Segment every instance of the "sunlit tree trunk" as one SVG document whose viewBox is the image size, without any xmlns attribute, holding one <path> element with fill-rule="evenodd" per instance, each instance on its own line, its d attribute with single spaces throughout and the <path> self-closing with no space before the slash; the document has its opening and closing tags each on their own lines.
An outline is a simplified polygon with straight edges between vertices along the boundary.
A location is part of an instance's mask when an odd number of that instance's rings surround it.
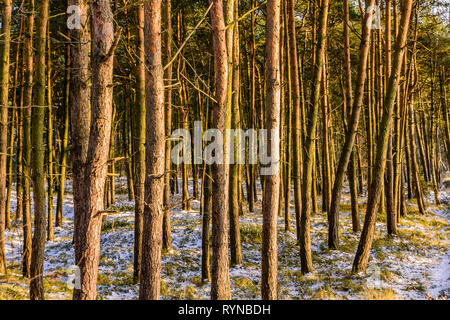
<svg viewBox="0 0 450 320">
<path fill-rule="evenodd" d="M 366 270 L 370 254 L 374 233 L 377 212 L 382 186 L 386 162 L 386 157 L 388 146 L 388 142 L 391 129 L 393 111 L 402 65 L 410 19 L 413 0 L 406 0 L 403 2 L 402 15 L 399 33 L 395 45 L 391 74 L 386 92 L 383 115 L 381 122 L 377 141 L 376 160 L 374 166 L 372 182 L 369 189 L 367 207 L 364 225 L 358 247 L 353 264 L 353 271 L 358 272 Z"/>
<path fill-rule="evenodd" d="M 81 289 L 74 289 L 74 300 L 91 300 L 96 299 L 97 293 L 96 284 L 97 286 L 98 265 L 100 254 L 100 237 L 102 217 L 104 190 L 108 166 L 108 152 L 109 148 L 113 113 L 112 98 L 113 89 L 112 85 L 114 45 L 113 16 L 109 0 L 99 0 L 90 2 L 90 8 L 92 16 L 92 29 L 93 33 L 92 42 L 92 121 L 82 187 L 84 197 L 79 225 L 78 233 L 75 237 L 76 263 L 80 269 L 80 277 Z"/>
<path fill-rule="evenodd" d="M 44 123 L 46 103 L 45 95 L 46 91 L 46 46 L 47 36 L 48 8 L 49 4 L 48 0 L 40 0 L 37 3 L 39 13 L 37 26 L 36 57 L 35 61 L 36 65 L 35 91 L 34 104 L 31 111 L 31 139 L 33 151 L 33 155 L 31 160 L 33 188 L 34 220 L 34 230 L 32 244 L 31 267 L 30 296 L 31 300 L 44 300 L 43 276 L 44 268 L 44 252 L 46 237 L 45 171 L 44 167 L 45 149 L 43 138 L 44 136 Z"/>
<path fill-rule="evenodd" d="M 1 41 L 2 41 L 0 61 L 0 80 L 1 84 L 0 91 L 0 172 L 0 274 L 6 273 L 5 240 L 6 197 L 7 167 L 8 141 L 8 123 L 9 93 L 10 44 L 11 20 L 12 5 L 11 0 L 5 0 L 3 6 L 1 28 Z"/>
<path fill-rule="evenodd" d="M 212 211 L 212 260 L 211 299 L 216 300 L 225 300 L 231 298 L 230 293 L 229 267 L 228 256 L 228 226 L 227 222 L 228 204 L 229 170 L 226 164 L 214 163 L 211 168 L 212 184 L 212 193 L 215 200 Z M 228 76 L 226 35 L 223 11 L 223 4 L 222 0 L 210 0 L 212 7 L 210 11 L 212 30 L 214 52 L 215 80 L 215 101 L 212 111 L 212 127 L 224 134 L 226 125 L 227 93 L 227 82 Z"/>
<path fill-rule="evenodd" d="M 71 31 L 72 44 L 70 48 L 71 73 L 70 80 L 70 88 L 69 101 L 70 109 L 71 143 L 72 171 L 73 185 L 74 221 L 74 234 L 75 262 L 79 268 L 80 263 L 83 258 L 82 243 L 82 227 L 84 211 L 84 175 L 87 158 L 90 130 L 90 60 L 89 60 L 91 36 L 88 15 L 88 5 L 86 0 L 70 0 L 70 5 L 76 5 L 80 10 L 80 20 L 81 28 L 76 28 Z M 73 294 L 73 299 L 82 299 L 82 295 L 81 288 L 75 288 Z"/>
<path fill-rule="evenodd" d="M 339 217 L 340 201 L 345 172 L 349 163 L 357 132 L 360 115 L 364 94 L 364 88 L 367 75 L 367 64 L 370 45 L 370 24 L 372 17 L 372 12 L 367 12 L 364 18 L 362 28 L 362 37 L 359 55 L 360 57 L 358 68 L 358 74 L 355 98 L 352 102 L 351 117 L 347 125 L 347 132 L 345 141 L 339 161 L 333 191 L 329 216 L 329 229 L 328 244 L 330 249 L 337 249 L 339 245 Z M 368 0 L 365 5 L 369 7 L 374 5 L 374 0 Z M 347 78 L 350 72 L 347 69 Z M 351 91 L 347 93 L 351 96 Z M 347 79 L 347 87 L 349 83 Z"/>
<path fill-rule="evenodd" d="M 307 133 L 305 141 L 303 163 L 302 209 L 301 213 L 300 230 L 300 247 L 301 269 L 302 275 L 312 271 L 311 240 L 310 233 L 310 217 L 311 205 L 310 200 L 313 180 L 312 178 L 313 174 L 314 158 L 317 122 L 317 116 L 319 108 L 321 91 L 320 88 L 323 72 L 323 59 L 326 48 L 326 41 L 328 18 L 329 0 L 322 0 L 319 21 L 319 29 L 316 54 L 316 59 L 314 63 L 313 84 L 311 90 L 311 106 L 308 115 L 308 122 Z"/>
<path fill-rule="evenodd" d="M 279 173 L 280 165 L 279 145 L 280 125 L 280 56 L 279 52 L 280 38 L 280 0 L 269 0 L 267 4 L 266 39 L 265 58 L 266 56 L 266 123 L 265 128 L 268 132 L 267 150 L 270 150 L 271 154 L 270 172 L 264 178 L 265 186 L 263 200 L 263 221 L 262 244 L 262 273 L 261 292 L 263 300 L 276 300 L 278 296 L 278 283 L 277 285 L 278 267 L 277 230 L 278 206 L 280 187 L 280 177 Z"/>
<path fill-rule="evenodd" d="M 147 299 L 158 300 L 160 296 L 161 253 L 162 247 L 162 227 L 164 211 L 163 199 L 164 185 L 165 148 L 164 97 L 164 88 L 161 41 L 161 0 L 156 0 L 145 4 L 145 26 L 144 30 L 146 61 L 146 175 L 145 183 L 144 222 L 142 245 L 142 264 L 139 295 L 139 299 Z"/>
</svg>

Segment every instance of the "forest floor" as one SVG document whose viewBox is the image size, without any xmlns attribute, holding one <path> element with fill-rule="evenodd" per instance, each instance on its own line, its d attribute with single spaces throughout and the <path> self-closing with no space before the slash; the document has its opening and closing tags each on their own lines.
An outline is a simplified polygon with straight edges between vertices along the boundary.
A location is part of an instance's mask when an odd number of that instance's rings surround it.
<svg viewBox="0 0 450 320">
<path fill-rule="evenodd" d="M 351 274 L 351 267 L 360 234 L 352 231 L 348 189 L 344 191 L 341 203 L 340 234 L 340 251 L 332 251 L 327 248 L 327 219 L 324 213 L 313 214 L 311 223 L 312 249 L 314 271 L 306 276 L 301 276 L 299 252 L 295 232 L 284 232 L 284 219 L 280 216 L 278 228 L 279 263 L 278 267 L 279 299 L 413 299 L 442 298 L 450 294 L 450 175 L 447 175 L 439 193 L 441 205 L 434 205 L 432 193 L 427 195 L 428 206 L 426 215 L 419 214 L 413 200 L 408 201 L 409 214 L 400 220 L 397 237 L 386 236 L 385 214 L 378 214 L 375 236 L 367 275 Z M 117 213 L 107 215 L 103 223 L 101 239 L 101 254 L 98 281 L 98 299 L 137 299 L 139 286 L 133 283 L 134 202 L 127 199 L 125 179 L 118 179 L 118 184 L 115 208 Z M 199 201 L 191 201 L 192 210 L 186 212 L 176 207 L 171 215 L 173 249 L 162 256 L 161 295 L 163 299 L 209 299 L 210 285 L 201 281 L 201 218 Z M 44 268 L 45 272 L 44 283 L 47 299 L 71 299 L 71 288 L 67 285 L 69 276 L 73 275 L 74 255 L 72 243 L 73 221 L 73 205 L 70 182 L 64 201 L 63 227 L 55 229 L 55 240 L 46 244 Z M 244 214 L 240 219 L 242 243 L 243 264 L 230 268 L 232 299 L 260 299 L 261 226 L 262 222 L 261 208 L 259 203 L 253 212 L 249 212 L 244 208 Z M 20 270 L 22 247 L 22 237 L 19 223 L 6 232 L 6 249 L 9 274 L 0 277 L 0 299 L 28 299 L 28 279 L 22 277 Z M 360 197 L 361 226 L 365 210 L 366 197 Z M 291 227 L 295 227 L 293 204 L 291 210 Z M 16 201 L 14 191 L 11 212 L 15 212 Z M 174 196 L 174 203 L 180 202 L 179 196 Z"/>
</svg>

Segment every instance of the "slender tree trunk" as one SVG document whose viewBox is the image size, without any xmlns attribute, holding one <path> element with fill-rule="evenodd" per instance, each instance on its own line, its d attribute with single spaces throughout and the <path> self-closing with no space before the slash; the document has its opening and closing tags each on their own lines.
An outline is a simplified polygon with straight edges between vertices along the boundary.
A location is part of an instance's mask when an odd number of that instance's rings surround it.
<svg viewBox="0 0 450 320">
<path fill-rule="evenodd" d="M 147 135 L 146 154 L 146 167 L 144 217 L 144 222 L 142 245 L 142 265 L 139 298 L 143 300 L 147 299 L 158 300 L 160 295 L 161 252 L 162 248 L 162 227 L 164 212 L 163 198 L 164 186 L 165 152 L 164 89 L 161 41 L 161 0 L 157 0 L 144 4 L 145 12 L 145 51 L 147 59 L 146 88 L 146 131 Z"/>
<path fill-rule="evenodd" d="M 25 84 L 24 80 L 25 76 L 25 63 L 26 63 L 24 39 L 23 34 L 25 26 L 25 16 L 21 16 L 19 43 L 17 47 L 17 67 L 20 66 L 20 81 L 16 81 L 16 85 L 20 85 L 20 97 L 18 103 L 15 93 L 13 101 L 15 105 L 17 105 L 19 109 L 17 111 L 18 115 L 17 124 L 17 166 L 16 195 L 17 199 L 16 212 L 15 218 L 17 222 L 21 218 L 23 222 L 23 183 L 24 179 L 23 172 L 23 133 L 24 103 L 24 90 Z M 19 65 L 19 55 L 22 51 L 22 57 Z"/>
<path fill-rule="evenodd" d="M 31 269 L 30 296 L 31 300 L 44 300 L 43 276 L 44 268 L 44 252 L 46 237 L 45 186 L 45 173 L 44 164 L 45 150 L 43 138 L 44 134 L 44 122 L 46 103 L 45 95 L 46 83 L 46 46 L 47 36 L 48 8 L 49 4 L 48 0 L 40 0 L 38 3 L 39 13 L 38 17 L 37 30 L 36 72 L 35 101 L 31 114 L 31 118 L 32 132 L 31 136 L 33 151 L 33 155 L 31 163 L 32 169 L 33 191 L 34 217 L 35 220 L 32 244 Z"/>
<path fill-rule="evenodd" d="M 132 154 L 133 156 L 132 144 L 131 121 L 132 109 L 125 94 L 124 95 L 124 103 L 125 109 L 124 114 L 124 118 L 122 122 L 122 147 L 124 151 L 125 157 L 125 163 L 124 163 L 127 180 L 128 200 L 131 201 L 135 199 L 134 190 L 134 178 L 133 169 Z M 125 87 L 123 92 L 127 92 L 126 87 Z"/>
<path fill-rule="evenodd" d="M 280 163 L 279 147 L 280 124 L 280 63 L 279 59 L 280 29 L 280 0 L 269 0 L 267 4 L 266 39 L 266 47 L 265 51 L 266 63 L 266 117 L 266 128 L 268 131 L 268 143 L 266 144 L 271 153 L 272 160 L 270 164 L 270 168 L 261 168 L 271 170 L 264 178 L 265 185 L 263 201 L 263 221 L 262 244 L 262 278 L 261 287 L 262 299 L 267 300 L 276 300 L 278 296 L 278 289 L 277 281 L 278 271 L 277 227 L 279 194 L 280 190 L 280 177 L 279 173 Z"/>
<path fill-rule="evenodd" d="M 203 194 L 203 205 L 202 228 L 202 281 L 211 281 L 210 264 L 210 234 L 211 214 L 213 205 L 212 196 L 212 187 L 211 172 L 210 167 L 204 169 L 207 173 L 202 181 L 204 185 Z"/>
<path fill-rule="evenodd" d="M 104 190 L 108 166 L 108 152 L 110 145 L 110 141 L 113 111 L 112 96 L 113 91 L 112 84 L 114 47 L 113 18 L 109 0 L 98 0 L 90 3 L 93 35 L 92 48 L 92 121 L 82 187 L 84 197 L 78 232 L 75 238 L 76 262 L 80 269 L 80 277 L 81 289 L 74 290 L 74 300 L 91 300 L 96 299 L 97 293 L 96 284 L 97 286 L 98 265 L 100 254 L 100 239 L 103 205 Z"/>
<path fill-rule="evenodd" d="M 2 44 L 1 48 L 0 73 L 1 80 L 0 97 L 0 165 L 0 274 L 6 273 L 5 240 L 6 197 L 7 165 L 8 143 L 8 124 L 9 90 L 10 46 L 11 20 L 12 5 L 11 0 L 5 0 L 3 6 L 1 29 L 1 36 Z"/>
<path fill-rule="evenodd" d="M 345 88 L 344 90 L 346 98 L 346 103 L 348 107 L 344 117 L 351 118 L 353 102 L 352 82 L 351 67 L 350 42 L 349 31 L 349 24 L 350 22 L 348 0 L 344 0 L 344 18 L 345 20 L 343 24 L 344 28 L 344 55 L 345 79 Z M 357 168 L 357 152 L 354 146 L 349 162 L 349 166 L 347 172 L 351 195 L 352 225 L 353 232 L 356 232 L 360 230 L 360 225 L 358 201 L 357 180 L 356 182 Z M 347 121 L 344 121 L 344 126 L 347 131 L 348 129 L 348 125 Z M 331 208 L 331 200 L 330 202 L 330 210 Z"/>
<path fill-rule="evenodd" d="M 376 161 L 375 162 L 373 176 L 368 195 L 367 207 L 363 230 L 353 264 L 353 272 L 365 271 L 368 263 L 373 239 L 377 212 L 382 186 L 386 161 L 386 157 L 388 146 L 388 142 L 391 129 L 393 111 L 403 60 L 404 53 L 412 7 L 413 0 L 406 0 L 403 2 L 402 15 L 399 33 L 395 45 L 392 69 L 386 93 L 383 116 L 381 121 L 377 143 Z"/>
<path fill-rule="evenodd" d="M 322 157 L 322 212 L 329 213 L 330 204 L 332 177 L 331 166 L 332 159 L 331 161 L 330 146 L 330 121 L 328 101 L 328 56 L 325 50 L 324 58 L 323 77 L 321 85 L 323 89 L 322 98 Z"/>
<path fill-rule="evenodd" d="M 54 135 L 53 126 L 52 86 L 51 72 L 52 72 L 51 50 L 51 46 L 50 29 L 48 25 L 47 27 L 47 89 L 47 111 L 48 109 L 47 125 L 47 193 L 47 240 L 53 241 L 54 237 L 53 195 L 54 169 L 54 154 L 53 133 Z"/>
<path fill-rule="evenodd" d="M 291 225 L 290 221 L 291 217 L 290 212 L 291 204 L 290 206 L 291 194 L 291 163 L 293 162 L 292 147 L 292 102 L 292 78 L 290 72 L 291 61 L 290 54 L 290 38 L 289 34 L 290 22 L 288 15 L 289 8 L 287 2 L 282 2 L 284 20 L 285 22 L 284 34 L 283 35 L 285 39 L 285 47 L 281 49 L 285 51 L 285 58 L 287 71 L 283 71 L 284 77 L 281 75 L 281 81 L 285 81 L 285 88 L 281 94 L 282 99 L 285 99 L 284 104 L 284 111 L 281 116 L 284 117 L 285 135 L 285 147 L 280 149 L 283 151 L 284 163 L 283 191 L 284 195 L 284 213 L 285 231 L 291 231 Z M 301 150 L 300 148 L 299 154 L 301 154 Z M 301 198 L 301 192 L 300 194 L 300 200 Z M 283 65 L 284 61 L 281 62 Z"/>
<path fill-rule="evenodd" d="M 295 0 L 289 0 L 287 4 L 288 14 L 288 29 L 289 47 L 290 75 L 292 87 L 292 106 L 294 114 L 293 125 L 293 162 L 294 198 L 296 221 L 297 240 L 300 238 L 300 217 L 302 209 L 302 201 L 301 196 L 302 192 L 301 187 L 301 156 L 302 148 L 301 139 L 302 135 L 301 120 L 300 91 L 299 73 L 296 41 L 295 20 Z"/>
<path fill-rule="evenodd" d="M 135 284 L 139 281 L 142 259 L 142 243 L 143 223 L 145 188 L 145 134 L 146 130 L 145 125 L 146 110 L 145 79 L 145 50 L 144 27 L 145 18 L 144 13 L 144 5 L 140 4 L 137 10 L 138 22 L 138 42 L 137 81 L 137 92 L 135 109 L 135 118 L 136 122 L 134 128 L 135 132 L 133 136 L 136 150 L 135 163 L 135 218 L 134 241 L 134 270 L 133 277 Z"/>
<path fill-rule="evenodd" d="M 25 74 L 26 82 L 26 86 L 24 98 L 24 105 L 26 109 L 24 109 L 23 125 L 24 137 L 23 145 L 24 149 L 23 156 L 23 174 L 24 178 L 23 199 L 23 244 L 22 267 L 22 272 L 25 277 L 29 277 L 31 273 L 32 232 L 30 188 L 31 164 L 31 110 L 32 102 L 33 80 L 33 71 L 34 67 L 33 58 L 33 43 L 34 21 L 34 0 L 28 0 L 26 8 L 28 13 L 27 18 L 27 28 L 24 53 L 26 62 L 26 69 Z"/>
<path fill-rule="evenodd" d="M 82 231 L 84 219 L 84 204 L 85 200 L 84 191 L 84 175 L 88 151 L 90 131 L 90 65 L 89 60 L 91 35 L 90 34 L 90 26 L 88 23 L 88 5 L 86 0 L 70 0 L 70 5 L 76 5 L 80 10 L 80 20 L 81 28 L 71 30 L 71 34 L 72 44 L 70 50 L 71 69 L 69 102 L 70 108 L 72 170 L 73 182 L 74 224 L 74 233 L 75 261 L 78 267 L 84 258 L 83 254 L 82 237 Z M 82 299 L 86 294 L 86 289 L 83 289 L 85 294 L 82 294 L 82 288 L 74 288 L 73 299 Z"/>
<path fill-rule="evenodd" d="M 22 209 L 22 198 L 21 194 L 22 190 L 22 171 L 21 147 L 22 141 L 20 124 L 21 126 L 21 112 L 23 93 L 23 82 L 19 83 L 19 76 L 21 77 L 21 81 L 23 81 L 23 58 L 20 64 L 20 56 L 21 46 L 23 42 L 22 36 L 23 32 L 24 17 L 21 15 L 18 33 L 16 41 L 17 42 L 16 46 L 13 91 L 12 104 L 14 108 L 12 111 L 12 120 L 10 126 L 9 150 L 8 167 L 7 199 L 6 200 L 6 226 L 7 228 L 11 227 L 8 223 L 11 218 L 10 208 L 13 178 L 13 165 L 14 153 L 15 133 L 17 137 L 17 151 L 16 162 L 17 166 L 16 185 L 16 208 Z M 17 88 L 20 87 L 20 103 L 17 102 Z M 16 211 L 16 220 L 18 219 L 17 213 L 19 213 L 21 218 L 21 212 Z M 20 8 L 23 9 L 23 1 Z M 19 75 L 19 68 L 21 69 L 21 73 Z"/>
<path fill-rule="evenodd" d="M 172 47 L 171 45 L 173 34 L 171 15 L 171 0 L 166 0 L 164 13 L 166 26 L 165 39 L 166 47 L 166 66 L 164 72 L 164 79 L 169 79 L 169 86 L 166 90 L 165 95 L 165 128 L 166 132 L 165 161 L 165 170 L 164 193 L 164 204 L 165 208 L 163 222 L 163 250 L 170 250 L 171 246 L 171 234 L 170 209 L 170 188 L 171 166 L 171 159 L 170 155 L 171 151 L 171 141 L 169 138 L 171 134 L 172 126 L 172 90 L 170 85 L 172 84 L 172 64 L 167 65 L 172 60 Z"/>
<path fill-rule="evenodd" d="M 416 67 L 416 41 L 413 45 L 413 50 L 412 59 L 410 67 L 410 79 L 411 85 L 407 96 L 408 98 L 407 105 L 408 103 L 408 119 L 409 123 L 408 127 L 409 133 L 410 153 L 411 163 L 411 171 L 413 183 L 419 211 L 421 214 L 425 214 L 425 205 L 423 197 L 420 175 L 419 169 L 417 161 L 416 141 L 415 133 L 419 131 L 419 129 L 415 130 L 416 128 L 414 104 L 416 81 L 417 76 L 416 75 L 417 70 Z M 417 17 L 416 18 L 415 35 L 414 39 L 417 40 Z M 416 11 L 416 16 L 417 16 L 417 10 Z"/>
<path fill-rule="evenodd" d="M 339 219 L 340 201 L 345 172 L 349 162 L 358 128 L 360 113 L 364 95 L 364 88 L 367 75 L 367 64 L 370 45 L 370 27 L 372 19 L 372 11 L 365 13 L 362 29 L 362 37 L 360 49 L 360 58 L 358 68 L 358 74 L 355 98 L 352 102 L 351 118 L 348 124 L 346 137 L 343 149 L 340 157 L 334 185 L 329 216 L 329 231 L 328 244 L 330 249 L 337 249 L 339 245 Z M 367 0 L 366 7 L 374 6 L 374 0 Z M 347 70 L 347 76 L 349 76 L 349 70 Z M 349 86 L 349 82 L 347 79 L 347 86 Z M 350 91 L 348 94 L 351 95 Z"/>
<path fill-rule="evenodd" d="M 408 104 L 408 118 L 409 142 L 410 148 L 411 170 L 412 178 L 419 211 L 421 214 L 425 214 L 425 206 L 422 192 L 422 188 L 420 178 L 419 168 L 418 168 L 415 138 L 415 120 L 414 104 L 413 100 L 415 95 L 411 92 Z"/>
<path fill-rule="evenodd" d="M 62 226 L 63 212 L 63 206 L 65 189 L 65 185 L 67 166 L 68 143 L 69 137 L 69 133 L 70 91 L 70 80 L 71 74 L 70 67 L 71 63 L 70 58 L 70 45 L 67 45 L 66 54 L 65 87 L 65 96 L 64 119 L 64 123 L 62 135 L 62 139 L 60 151 L 60 168 L 59 185 L 57 199 L 56 219 L 55 224 L 58 228 Z"/>
<path fill-rule="evenodd" d="M 14 152 L 15 133 L 15 129 L 17 114 L 17 110 L 16 108 L 11 111 L 11 117 L 8 133 L 8 139 L 7 143 L 8 145 L 6 173 L 7 178 L 6 185 L 6 195 L 5 206 L 6 204 L 5 211 L 5 228 L 10 230 L 11 226 L 11 217 L 10 206 L 11 202 L 12 182 L 12 172 Z M 11 103 L 15 108 L 16 106 L 14 98 Z M 16 88 L 16 84 L 14 82 L 14 88 Z M 15 63 L 17 67 L 17 61 Z"/>
<path fill-rule="evenodd" d="M 256 16 L 255 12 L 252 12 L 251 17 L 251 41 L 250 48 L 251 70 L 250 100 L 251 126 L 256 129 L 256 64 L 256 29 Z M 256 177 L 255 172 L 257 166 L 249 164 L 249 181 L 250 187 L 247 191 L 247 195 L 249 206 L 249 211 L 254 213 L 254 203 L 257 197 L 255 197 L 255 193 L 253 192 L 256 187 Z M 255 6 L 255 0 L 251 0 L 251 4 L 252 10 Z"/>
<path fill-rule="evenodd" d="M 310 232 L 310 212 L 311 205 L 310 200 L 312 185 L 312 176 L 314 161 L 315 144 L 317 123 L 317 117 L 320 101 L 320 84 L 322 79 L 323 71 L 322 72 L 324 55 L 326 48 L 326 39 L 328 19 L 329 0 L 323 0 L 321 6 L 319 21 L 319 25 L 318 44 L 316 54 L 316 59 L 314 63 L 313 85 L 311 89 L 311 108 L 308 114 L 308 124 L 307 133 L 304 150 L 303 165 L 303 173 L 302 206 L 300 226 L 300 247 L 301 269 L 302 275 L 312 271 L 311 243 Z"/>
<path fill-rule="evenodd" d="M 212 187 L 212 193 L 215 200 L 212 212 L 212 268 L 211 299 L 216 300 L 226 300 L 231 298 L 230 293 L 229 267 L 228 258 L 228 238 L 227 223 L 228 201 L 229 171 L 228 166 L 223 163 L 213 163 L 211 169 L 211 175 L 213 180 Z M 227 92 L 228 67 L 227 64 L 227 50 L 225 33 L 225 26 L 223 12 L 223 4 L 222 0 L 209 0 L 212 5 L 210 13 L 212 29 L 214 53 L 215 76 L 216 102 L 213 107 L 212 114 L 212 127 L 224 134 L 226 126 Z"/>
<path fill-rule="evenodd" d="M 234 163 L 230 165 L 229 200 L 230 230 L 230 241 L 231 265 L 238 265 L 242 263 L 242 256 L 240 232 L 239 215 L 240 202 L 239 201 L 239 184 L 240 166 L 239 161 L 240 153 L 240 137 L 237 137 L 234 141 L 234 154 L 235 156 Z M 231 65 L 232 71 L 231 83 L 229 83 L 231 94 L 231 125 L 232 129 L 236 130 L 240 128 L 239 89 L 239 36 L 238 21 L 230 28 L 232 31 L 232 61 Z M 233 19 L 238 19 L 238 0 L 234 0 Z"/>
<path fill-rule="evenodd" d="M 110 133 L 108 148 L 108 155 L 109 153 L 108 159 L 111 159 L 111 161 L 108 161 L 109 165 L 109 169 L 107 169 L 107 178 L 106 183 L 107 189 L 106 193 L 107 199 L 106 203 L 105 208 L 110 208 L 115 202 L 115 168 L 116 166 L 114 158 L 115 158 L 115 137 L 116 125 L 113 125 L 114 121 L 116 117 L 116 104 L 114 103 L 112 107 L 112 115 L 111 119 L 112 123 Z"/>
<path fill-rule="evenodd" d="M 386 208 L 387 226 L 388 234 L 396 234 L 396 207 L 394 189 L 395 182 L 394 175 L 393 150 L 393 131 L 392 129 L 389 138 L 387 155 L 385 188 L 386 200 Z M 391 55 L 391 0 L 386 0 L 385 7 L 385 35 L 385 73 L 386 85 L 391 73 L 392 62 Z"/>
</svg>

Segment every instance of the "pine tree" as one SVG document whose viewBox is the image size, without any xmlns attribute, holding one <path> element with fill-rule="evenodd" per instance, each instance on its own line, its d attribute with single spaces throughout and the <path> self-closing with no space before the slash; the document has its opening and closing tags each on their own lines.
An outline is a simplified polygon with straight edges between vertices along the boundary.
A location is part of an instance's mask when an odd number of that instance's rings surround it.
<svg viewBox="0 0 450 320">
<path fill-rule="evenodd" d="M 142 259 L 139 298 L 156 300 L 160 299 L 160 284 L 162 237 L 162 227 L 164 212 L 163 198 L 164 186 L 165 150 L 164 99 L 164 90 L 162 56 L 161 39 L 161 0 L 145 3 L 145 26 L 144 31 L 147 74 L 146 72 L 146 80 L 146 168 L 145 191 L 142 249 Z"/>
</svg>

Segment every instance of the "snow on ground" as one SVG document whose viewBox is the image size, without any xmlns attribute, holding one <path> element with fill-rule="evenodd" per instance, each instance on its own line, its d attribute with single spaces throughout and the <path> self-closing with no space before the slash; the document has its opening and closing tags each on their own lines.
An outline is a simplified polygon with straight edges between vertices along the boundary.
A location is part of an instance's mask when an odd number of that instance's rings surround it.
<svg viewBox="0 0 450 320">
<path fill-rule="evenodd" d="M 284 218 L 280 216 L 278 229 L 279 257 L 279 299 L 425 299 L 429 296 L 434 298 L 450 294 L 449 264 L 450 260 L 449 242 L 450 188 L 440 190 L 441 206 L 433 205 L 434 196 L 428 195 L 428 215 L 422 216 L 417 211 L 417 207 L 412 201 L 408 204 L 410 212 L 399 224 L 398 236 L 391 238 L 386 236 L 385 215 L 379 215 L 367 275 L 356 275 L 351 273 L 352 262 L 360 234 L 352 232 L 348 190 L 344 190 L 341 213 L 340 251 L 330 251 L 327 247 L 327 223 L 325 213 L 314 213 L 311 223 L 312 249 L 314 272 L 305 276 L 301 276 L 299 251 L 295 233 L 295 211 L 291 204 L 291 231 L 284 232 Z M 126 188 L 126 179 L 119 178 L 117 185 L 116 205 L 117 213 L 106 215 L 102 228 L 98 286 L 99 299 L 138 299 L 138 285 L 133 284 L 134 204 L 123 192 Z M 201 281 L 201 226 L 200 201 L 192 200 L 190 212 L 177 207 L 171 212 L 172 240 L 173 249 L 162 256 L 161 295 L 163 299 L 209 299 L 210 285 Z M 70 299 L 72 290 L 67 285 L 69 277 L 73 274 L 74 255 L 72 242 L 73 222 L 73 205 L 70 181 L 68 187 L 69 192 L 64 199 L 63 226 L 55 229 L 55 241 L 47 243 L 45 251 L 45 288 L 48 299 Z M 240 218 L 243 256 L 243 264 L 229 268 L 233 299 L 260 299 L 261 226 L 262 222 L 261 207 L 259 202 L 255 207 L 255 212 L 249 212 L 244 208 L 245 214 Z M 22 241 L 20 223 L 6 232 L 6 255 L 10 271 L 9 275 L 0 279 L 0 299 L 27 299 L 27 280 L 21 276 L 20 265 L 22 250 Z M 360 198 L 361 224 L 365 208 L 365 197 Z M 16 211 L 15 196 L 13 192 L 12 212 Z M 174 204 L 182 202 L 177 194 L 173 199 Z"/>
</svg>

